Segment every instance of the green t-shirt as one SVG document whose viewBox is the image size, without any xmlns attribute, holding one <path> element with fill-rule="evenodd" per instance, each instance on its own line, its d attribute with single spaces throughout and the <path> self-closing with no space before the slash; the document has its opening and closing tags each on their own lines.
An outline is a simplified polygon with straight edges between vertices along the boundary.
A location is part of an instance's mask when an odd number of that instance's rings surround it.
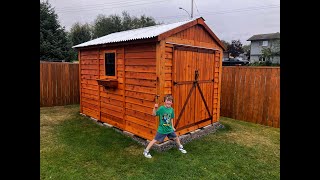
<svg viewBox="0 0 320 180">
<path fill-rule="evenodd" d="M 168 108 L 164 106 L 160 106 L 156 112 L 156 116 L 159 116 L 159 121 L 158 132 L 162 134 L 168 134 L 172 132 L 174 132 L 172 125 L 172 122 L 171 122 L 174 117 L 174 111 L 172 107 Z"/>
</svg>

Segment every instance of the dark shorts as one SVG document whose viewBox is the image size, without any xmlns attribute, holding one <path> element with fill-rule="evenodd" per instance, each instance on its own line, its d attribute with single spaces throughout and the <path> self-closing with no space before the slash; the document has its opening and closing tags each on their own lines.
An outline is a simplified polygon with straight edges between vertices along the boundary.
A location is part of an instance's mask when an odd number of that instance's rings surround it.
<svg viewBox="0 0 320 180">
<path fill-rule="evenodd" d="M 172 140 L 174 140 L 177 136 L 175 132 L 174 132 L 167 134 L 162 134 L 158 132 L 157 131 L 155 138 L 153 138 L 159 142 L 164 142 L 162 141 L 166 138 L 164 137 L 167 137 Z"/>
</svg>

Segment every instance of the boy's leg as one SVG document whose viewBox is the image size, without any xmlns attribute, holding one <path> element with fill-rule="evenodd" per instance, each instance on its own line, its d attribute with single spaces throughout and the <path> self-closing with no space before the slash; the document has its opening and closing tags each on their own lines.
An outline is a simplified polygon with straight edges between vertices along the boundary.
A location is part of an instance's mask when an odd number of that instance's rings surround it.
<svg viewBox="0 0 320 180">
<path fill-rule="evenodd" d="M 146 150 L 149 151 L 150 149 L 153 145 L 153 144 L 157 142 L 158 141 L 154 139 L 147 145 Z"/>
<path fill-rule="evenodd" d="M 183 153 L 187 153 L 187 152 L 183 147 L 180 142 L 179 137 L 176 137 L 176 142 L 178 145 L 178 149 Z"/>
<path fill-rule="evenodd" d="M 179 139 L 175 132 L 171 132 L 173 133 L 168 134 L 168 138 L 172 140 L 175 140 L 179 148 L 181 145 L 180 140 Z"/>
<path fill-rule="evenodd" d="M 181 145 L 178 135 L 175 139 L 176 142 L 179 148 Z"/>
<path fill-rule="evenodd" d="M 158 142 L 162 142 L 166 136 L 167 135 L 161 134 L 157 132 L 155 138 L 150 142 L 146 148 L 146 149 L 148 152 L 155 142 L 156 144 L 157 140 Z"/>
<path fill-rule="evenodd" d="M 151 153 L 150 155 L 149 150 L 156 141 L 154 138 L 148 145 L 146 148 L 145 150 L 144 148 L 143 155 L 147 158 L 152 158 Z"/>
<path fill-rule="evenodd" d="M 144 149 L 144 153 L 143 151 L 144 156 L 148 158 L 152 158 L 152 157 L 149 152 L 150 149 L 153 145 L 155 143 L 158 141 L 158 142 L 162 142 L 166 136 L 165 134 L 161 134 L 157 132 L 157 133 L 154 139 L 147 145 L 146 149 Z"/>
<path fill-rule="evenodd" d="M 173 139 L 175 140 L 178 146 L 178 149 L 183 153 L 187 153 L 187 151 L 183 149 L 183 147 L 181 143 L 180 142 L 179 137 L 175 134 L 177 133 L 173 132 L 169 134 L 168 133 L 168 138 Z"/>
</svg>

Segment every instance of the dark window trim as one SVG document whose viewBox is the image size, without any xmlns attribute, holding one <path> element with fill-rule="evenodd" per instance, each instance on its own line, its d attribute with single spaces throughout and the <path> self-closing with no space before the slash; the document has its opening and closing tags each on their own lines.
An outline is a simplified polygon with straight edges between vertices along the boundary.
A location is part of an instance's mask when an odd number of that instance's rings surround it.
<svg viewBox="0 0 320 180">
<path fill-rule="evenodd" d="M 110 78 L 114 79 L 117 78 L 117 57 L 116 50 L 108 50 L 104 52 L 104 76 L 108 77 L 106 78 Z M 113 76 L 107 76 L 106 73 L 106 54 L 108 53 L 114 53 L 115 55 L 115 75 Z"/>
</svg>

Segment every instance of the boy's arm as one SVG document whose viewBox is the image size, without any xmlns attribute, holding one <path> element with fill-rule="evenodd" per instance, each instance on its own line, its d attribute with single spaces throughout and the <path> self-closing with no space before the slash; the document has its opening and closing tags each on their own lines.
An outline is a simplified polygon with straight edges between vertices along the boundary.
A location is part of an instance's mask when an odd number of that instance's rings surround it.
<svg viewBox="0 0 320 180">
<path fill-rule="evenodd" d="M 174 123 L 173 122 L 175 115 L 174 114 L 174 110 L 172 113 L 172 117 L 171 121 L 173 130 L 176 131 L 176 129 L 174 127 Z"/>
<path fill-rule="evenodd" d="M 173 124 L 173 117 L 171 120 L 173 130 L 175 131 L 174 124 L 173 126 L 174 122 Z"/>
<path fill-rule="evenodd" d="M 154 106 L 152 114 L 154 116 L 156 116 L 156 110 L 157 110 Z"/>
<path fill-rule="evenodd" d="M 156 116 L 156 112 L 158 108 L 158 104 L 155 104 L 153 110 L 152 115 L 155 116 Z"/>
</svg>

